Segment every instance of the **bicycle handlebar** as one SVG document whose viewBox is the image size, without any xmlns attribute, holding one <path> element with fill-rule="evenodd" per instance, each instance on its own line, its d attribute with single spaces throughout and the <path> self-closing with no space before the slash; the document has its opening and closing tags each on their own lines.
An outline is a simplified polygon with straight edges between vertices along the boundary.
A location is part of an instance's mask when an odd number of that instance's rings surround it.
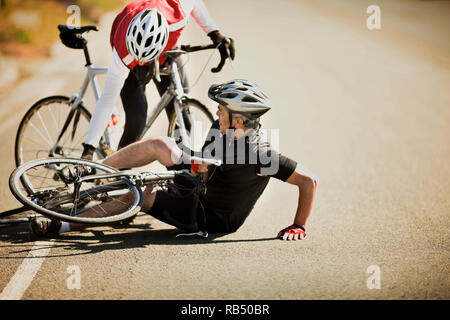
<svg viewBox="0 0 450 320">
<path fill-rule="evenodd" d="M 215 49 L 217 47 L 213 44 L 208 44 L 210 45 L 199 45 L 195 46 L 187 45 L 181 45 L 181 50 L 188 52 L 193 52 L 205 50 L 211 49 Z"/>
<path fill-rule="evenodd" d="M 208 44 L 210 45 L 199 45 L 195 46 L 187 45 L 181 45 L 181 50 L 182 50 L 189 53 L 194 52 L 211 49 L 218 49 L 217 45 L 213 44 Z M 220 72 L 224 65 L 226 61 L 227 57 L 222 57 L 221 55 L 221 59 L 217 67 L 211 69 L 212 72 Z"/>
</svg>

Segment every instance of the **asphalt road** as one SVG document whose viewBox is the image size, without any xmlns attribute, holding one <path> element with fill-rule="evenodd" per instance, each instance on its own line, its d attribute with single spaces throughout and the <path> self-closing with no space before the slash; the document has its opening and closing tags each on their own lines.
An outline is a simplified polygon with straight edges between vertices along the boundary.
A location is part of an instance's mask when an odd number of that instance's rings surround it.
<svg viewBox="0 0 450 320">
<path fill-rule="evenodd" d="M 240 77 L 252 80 L 264 87 L 274 102 L 274 109 L 263 119 L 263 126 L 277 133 L 279 150 L 308 168 L 319 177 L 318 192 L 307 230 L 307 237 L 304 241 L 286 242 L 273 239 L 278 231 L 292 223 L 297 204 L 297 188 L 272 180 L 245 223 L 235 234 L 211 235 L 207 240 L 175 238 L 176 229 L 141 214 L 130 227 L 101 227 L 81 232 L 71 232 L 53 241 L 36 242 L 29 239 L 26 225 L 0 227 L 0 298 L 7 299 L 449 299 L 450 155 L 449 133 L 450 111 L 450 1 L 377 0 L 381 13 L 381 30 L 369 30 L 366 25 L 368 1 L 276 1 L 245 1 L 205 1 L 223 31 L 236 40 L 236 58 L 232 66 L 228 63 L 221 74 L 212 74 L 207 70 L 219 61 L 215 54 L 192 93 L 215 112 L 216 105 L 207 98 L 206 90 L 210 84 Z M 50 94 L 70 94 L 78 90 L 83 75 L 81 54 L 55 43 L 53 59 L 29 64 L 32 76 L 11 87 L 0 89 L 0 160 L 0 212 L 20 206 L 8 190 L 7 179 L 14 168 L 13 145 L 19 120 L 34 101 Z M 99 33 L 88 35 L 94 63 L 106 66 L 111 55 L 107 40 L 113 14 L 104 16 Z M 192 19 L 183 37 L 183 43 L 207 43 L 208 39 Z M 200 53 L 191 58 L 189 66 L 194 81 L 211 53 Z M 167 121 L 162 117 L 147 135 L 164 135 Z M 81 275 L 78 289 L 72 281 L 74 273 Z M 86 104 L 93 109 L 92 94 Z M 154 87 L 147 94 L 155 97 Z"/>
</svg>

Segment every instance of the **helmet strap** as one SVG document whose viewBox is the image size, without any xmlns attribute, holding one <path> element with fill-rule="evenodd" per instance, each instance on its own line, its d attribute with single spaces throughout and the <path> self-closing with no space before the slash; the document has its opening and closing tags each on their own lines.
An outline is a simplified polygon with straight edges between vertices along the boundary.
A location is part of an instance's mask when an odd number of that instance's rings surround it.
<svg viewBox="0 0 450 320">
<path fill-rule="evenodd" d="M 232 119 L 233 121 L 232 114 L 229 110 L 228 114 L 229 112 L 229 120 L 230 124 L 229 129 L 233 129 L 234 130 L 236 129 L 235 126 L 232 125 Z"/>
</svg>

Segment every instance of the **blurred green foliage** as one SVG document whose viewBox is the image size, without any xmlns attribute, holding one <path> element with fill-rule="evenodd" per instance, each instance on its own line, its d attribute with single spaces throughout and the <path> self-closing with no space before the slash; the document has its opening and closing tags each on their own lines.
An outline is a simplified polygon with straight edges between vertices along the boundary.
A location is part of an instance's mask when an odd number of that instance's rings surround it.
<svg viewBox="0 0 450 320">
<path fill-rule="evenodd" d="M 66 23 L 69 15 L 66 11 L 68 6 L 73 5 L 79 5 L 81 13 L 81 24 L 97 24 L 100 18 L 103 13 L 115 9 L 119 9 L 130 1 L 120 0 L 0 0 L 0 53 L 8 54 L 19 55 L 21 51 L 33 51 L 31 50 L 16 50 L 19 48 L 27 47 L 36 49 L 35 52 L 47 54 L 49 48 L 58 38 L 57 24 Z M 30 17 L 27 22 L 27 13 Z M 18 20 L 19 13 L 21 15 Z"/>
</svg>

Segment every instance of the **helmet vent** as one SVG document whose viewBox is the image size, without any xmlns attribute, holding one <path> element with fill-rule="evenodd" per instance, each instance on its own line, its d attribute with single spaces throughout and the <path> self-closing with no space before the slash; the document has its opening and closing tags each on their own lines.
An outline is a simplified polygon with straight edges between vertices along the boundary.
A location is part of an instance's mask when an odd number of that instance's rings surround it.
<svg viewBox="0 0 450 320">
<path fill-rule="evenodd" d="M 161 17 L 161 15 L 157 14 L 158 18 L 158 26 L 161 26 L 162 22 Z"/>
<path fill-rule="evenodd" d="M 225 93 L 220 96 L 222 98 L 227 98 L 231 99 L 236 97 L 239 94 L 235 93 Z"/>
<path fill-rule="evenodd" d="M 243 98 L 242 101 L 247 102 L 258 102 L 258 100 L 252 97 L 247 96 Z"/>
<path fill-rule="evenodd" d="M 150 45 L 152 41 L 153 37 L 149 37 L 146 42 L 145 45 L 146 47 L 150 46 Z"/>
<path fill-rule="evenodd" d="M 141 33 L 140 32 L 137 36 L 137 37 L 136 41 L 138 45 L 141 45 L 142 37 Z"/>
<path fill-rule="evenodd" d="M 144 19 L 150 12 L 150 10 L 147 10 L 141 15 L 140 20 L 140 21 L 144 20 Z"/>
</svg>

